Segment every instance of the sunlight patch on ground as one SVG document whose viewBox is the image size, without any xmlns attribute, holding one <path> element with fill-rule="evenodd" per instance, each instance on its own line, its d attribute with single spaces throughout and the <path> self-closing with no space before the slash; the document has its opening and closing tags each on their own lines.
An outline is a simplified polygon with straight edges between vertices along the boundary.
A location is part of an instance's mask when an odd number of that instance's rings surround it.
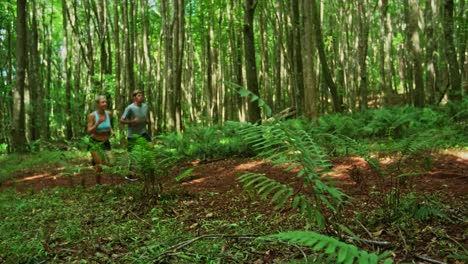
<svg viewBox="0 0 468 264">
<path fill-rule="evenodd" d="M 255 167 L 264 163 L 263 161 L 252 161 L 254 162 L 244 163 L 239 165 L 234 168 L 237 170 L 242 170 L 251 169 Z"/>
<path fill-rule="evenodd" d="M 388 156 L 380 159 L 380 163 L 383 165 L 388 165 L 395 162 L 398 159 L 394 156 Z"/>
<path fill-rule="evenodd" d="M 327 175 L 331 177 L 338 178 L 347 177 L 348 175 L 349 170 L 353 168 L 353 166 L 360 168 L 362 168 L 367 167 L 367 163 L 363 158 L 359 157 L 348 157 L 344 162 L 337 165 L 333 167 L 333 171 L 327 174 Z"/>
<path fill-rule="evenodd" d="M 44 173 L 46 174 L 41 174 L 27 177 L 20 179 L 16 180 L 16 182 L 23 182 L 27 181 L 36 180 L 42 178 L 48 178 L 52 176 L 52 175 L 48 174 L 50 173 Z"/>
<path fill-rule="evenodd" d="M 182 186 L 187 185 L 202 183 L 208 178 L 206 177 L 202 178 L 201 178 L 186 182 L 185 182 L 181 184 Z"/>
<path fill-rule="evenodd" d="M 452 150 L 448 149 L 450 150 L 444 150 L 442 153 L 454 156 L 458 158 L 458 161 L 467 162 L 468 162 L 468 150 Z"/>
<path fill-rule="evenodd" d="M 15 182 L 23 182 L 35 180 L 40 179 L 46 179 L 53 178 L 55 179 L 59 176 L 57 175 L 52 175 L 49 173 L 44 173 L 42 174 L 30 176 L 15 180 Z M 54 171 L 62 171 L 66 168 L 62 167 L 60 168 L 58 168 Z"/>
</svg>

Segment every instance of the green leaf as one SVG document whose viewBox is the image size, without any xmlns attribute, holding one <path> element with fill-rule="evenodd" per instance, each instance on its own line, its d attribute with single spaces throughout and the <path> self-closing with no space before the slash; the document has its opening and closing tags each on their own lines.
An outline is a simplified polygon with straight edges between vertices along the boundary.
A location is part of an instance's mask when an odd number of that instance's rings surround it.
<svg viewBox="0 0 468 264">
<path fill-rule="evenodd" d="M 341 263 L 346 259 L 347 255 L 348 248 L 344 247 L 340 249 L 338 255 L 338 260 L 337 258 L 338 263 Z"/>
<path fill-rule="evenodd" d="M 324 240 L 322 240 L 318 242 L 313 248 L 314 251 L 318 251 L 324 248 L 325 248 L 325 247 L 328 243 L 328 241 Z"/>
<path fill-rule="evenodd" d="M 393 264 L 393 260 L 391 259 L 385 259 L 385 260 L 383 264 Z"/>
</svg>

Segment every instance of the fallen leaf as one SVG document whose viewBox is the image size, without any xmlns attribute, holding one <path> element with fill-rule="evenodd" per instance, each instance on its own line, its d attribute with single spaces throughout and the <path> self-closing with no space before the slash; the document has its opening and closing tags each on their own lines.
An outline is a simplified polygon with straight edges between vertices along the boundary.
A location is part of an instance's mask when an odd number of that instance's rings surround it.
<svg viewBox="0 0 468 264">
<path fill-rule="evenodd" d="M 374 237 L 378 237 L 382 234 L 383 230 L 383 229 L 380 230 L 372 233 L 373 238 Z"/>
</svg>

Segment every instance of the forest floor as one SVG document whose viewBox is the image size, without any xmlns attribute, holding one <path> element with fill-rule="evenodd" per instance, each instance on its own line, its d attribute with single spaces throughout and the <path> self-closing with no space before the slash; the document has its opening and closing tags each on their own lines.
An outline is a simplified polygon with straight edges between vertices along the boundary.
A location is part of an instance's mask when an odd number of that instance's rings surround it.
<svg viewBox="0 0 468 264">
<path fill-rule="evenodd" d="M 296 177 L 297 171 L 294 170 L 287 172 L 262 160 L 247 158 L 231 158 L 227 159 L 187 162 L 179 164 L 171 171 L 174 177 L 188 169 L 195 168 L 186 181 L 179 183 L 172 181 L 166 181 L 166 189 L 181 187 L 186 191 L 196 193 L 208 191 L 223 192 L 231 191 L 234 195 L 244 191 L 237 178 L 242 172 L 264 173 L 270 178 L 286 183 L 300 185 L 300 180 Z M 414 188 L 413 191 L 432 192 L 437 191 L 456 198 L 468 194 L 468 151 L 457 151 L 453 150 L 438 154 L 432 158 L 432 168 L 410 181 L 416 184 L 405 183 L 406 186 Z M 0 185 L 0 190 L 14 186 L 18 192 L 34 190 L 38 191 L 45 188 L 83 186 L 88 187 L 96 185 L 95 173 L 91 170 L 84 170 L 71 176 L 66 174 L 60 175 L 64 168 L 46 166 L 36 166 L 31 169 L 26 169 L 16 172 L 12 180 L 7 181 Z M 392 187 L 391 182 L 386 179 L 383 183 L 379 173 L 369 168 L 368 164 L 360 157 L 345 157 L 332 160 L 333 165 L 331 177 L 344 192 L 356 198 L 365 198 L 369 193 L 367 187 L 381 183 L 385 187 Z M 101 184 L 113 184 L 130 183 L 120 176 L 104 174 L 101 179 Z M 419 162 L 412 160 L 399 166 L 406 167 Z M 389 156 L 381 165 L 392 162 Z M 82 163 L 76 166 L 87 165 Z M 352 175 L 361 174 L 356 177 Z"/>
<path fill-rule="evenodd" d="M 379 172 L 371 168 L 362 158 L 352 157 L 344 157 L 332 159 L 333 171 L 330 175 L 332 180 L 336 181 L 336 186 L 340 188 L 353 199 L 353 208 L 345 208 L 344 217 L 349 224 L 357 213 L 366 214 L 381 206 L 391 190 L 397 184 L 397 175 L 418 170 L 407 170 L 413 167 L 429 167 L 424 172 L 413 177 L 408 177 L 405 182 L 398 181 L 398 186 L 402 194 L 412 192 L 422 197 L 428 197 L 437 193 L 437 199 L 451 210 L 459 209 L 450 217 L 464 220 L 444 222 L 444 234 L 465 250 L 468 246 L 468 225 L 466 212 L 468 196 L 468 151 L 453 150 L 430 154 L 430 158 L 422 157 L 418 160 L 405 160 L 398 162 L 393 161 L 391 157 L 379 157 L 382 168 L 388 172 L 384 180 Z M 237 178 L 244 171 L 266 174 L 268 177 L 297 188 L 303 184 L 296 175 L 297 171 L 286 172 L 262 160 L 247 158 L 231 158 L 221 160 L 184 162 L 177 165 L 171 172 L 173 176 L 163 180 L 164 192 L 176 193 L 182 197 L 188 197 L 186 202 L 180 202 L 180 207 L 171 209 L 175 217 L 188 210 L 191 215 L 184 218 L 185 230 L 204 235 L 210 231 L 199 223 L 200 219 L 208 217 L 233 218 L 233 211 L 241 212 L 241 216 L 254 211 L 268 216 L 274 209 L 268 202 L 252 202 L 255 196 L 251 194 L 249 199 L 237 199 L 245 196 L 246 191 Z M 12 180 L 7 181 L 0 185 L 0 191 L 13 187 L 19 192 L 37 192 L 43 189 L 58 187 L 92 187 L 97 183 L 93 170 L 84 170 L 72 176 L 60 174 L 65 168 L 47 166 L 35 166 L 35 167 L 16 172 Z M 426 232 L 406 230 L 406 240 L 403 235 L 382 224 L 375 223 L 370 227 L 356 227 L 362 238 L 389 242 L 393 245 L 389 248 L 396 253 L 396 258 L 407 259 L 417 256 L 428 256 L 437 259 L 443 259 L 443 252 L 437 251 L 435 242 L 438 238 L 436 232 Z M 122 176 L 110 175 L 102 175 L 101 184 L 110 186 L 131 184 L 136 186 L 141 182 L 128 182 Z M 193 167 L 192 173 L 182 182 L 173 181 L 174 177 Z M 258 263 L 272 263 L 274 253 L 268 252 L 269 256 L 263 256 Z M 282 209 L 285 217 L 275 222 L 280 226 L 287 216 L 293 214 L 291 210 Z M 80 166 L 87 166 L 88 160 L 82 160 Z M 294 228 L 301 229 L 301 223 Z M 407 252 L 410 247 L 413 252 Z"/>
</svg>

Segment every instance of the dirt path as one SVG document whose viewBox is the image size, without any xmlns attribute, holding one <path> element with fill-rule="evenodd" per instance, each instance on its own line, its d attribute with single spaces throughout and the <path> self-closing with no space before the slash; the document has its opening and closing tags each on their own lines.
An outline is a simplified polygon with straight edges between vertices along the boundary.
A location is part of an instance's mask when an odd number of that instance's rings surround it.
<svg viewBox="0 0 468 264">
<path fill-rule="evenodd" d="M 165 185 L 170 188 L 181 187 L 190 192 L 201 192 L 205 191 L 218 192 L 232 191 L 237 192 L 243 191 L 237 178 L 245 171 L 259 173 L 265 173 L 268 177 L 293 186 L 301 186 L 301 180 L 295 176 L 297 171 L 286 172 L 261 160 L 233 158 L 222 160 L 203 162 L 188 162 L 178 165 L 172 172 L 172 176 L 165 180 Z M 432 192 L 437 190 L 454 196 L 462 196 L 468 194 L 468 152 L 453 152 L 441 153 L 432 159 L 432 167 L 429 171 L 414 177 L 408 177 L 410 182 L 406 182 L 405 186 L 417 188 L 412 190 Z M 11 187 L 15 187 L 19 191 L 33 190 L 37 191 L 44 188 L 84 186 L 89 187 L 96 184 L 96 177 L 91 168 L 72 175 L 62 175 L 63 168 L 42 167 L 18 172 L 14 175 L 14 179 L 0 185 L 0 190 Z M 390 188 L 394 182 L 382 181 L 382 177 L 376 171 L 371 169 L 363 159 L 355 157 L 347 157 L 333 160 L 333 171 L 330 175 L 331 179 L 335 180 L 340 188 L 350 195 L 362 195 L 366 193 L 368 187 L 375 184 L 383 188 Z M 112 175 L 102 175 L 101 184 L 133 184 L 126 181 L 122 176 Z M 182 172 L 190 168 L 194 168 L 188 180 L 177 184 L 173 179 Z M 409 161 L 404 167 L 413 166 L 421 161 Z M 387 160 L 382 160 L 384 167 Z"/>
</svg>

